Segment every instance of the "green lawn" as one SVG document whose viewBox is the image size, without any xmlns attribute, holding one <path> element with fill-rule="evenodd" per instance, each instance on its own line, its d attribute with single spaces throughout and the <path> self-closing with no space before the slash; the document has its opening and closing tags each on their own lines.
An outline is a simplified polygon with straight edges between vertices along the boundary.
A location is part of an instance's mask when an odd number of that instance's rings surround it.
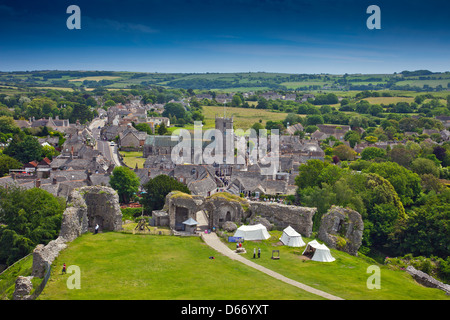
<svg viewBox="0 0 450 320">
<path fill-rule="evenodd" d="M 278 231 L 271 231 L 272 237 L 265 241 L 248 241 L 243 244 L 247 252 L 245 256 L 255 262 L 292 279 L 345 299 L 368 300 L 427 300 L 450 299 L 442 290 L 427 288 L 417 284 L 405 271 L 394 271 L 384 265 L 380 265 L 368 258 L 352 256 L 337 250 L 331 250 L 331 255 L 337 259 L 333 262 L 325 263 L 302 259 L 301 254 L 305 247 L 293 248 L 280 245 L 279 239 L 282 233 Z M 367 289 L 367 278 L 372 275 L 367 272 L 367 268 L 371 265 L 376 265 L 380 267 L 381 289 Z M 253 248 L 261 248 L 261 259 L 252 259 L 253 253 Z M 280 250 L 280 260 L 271 260 L 272 250 Z M 313 239 L 303 238 L 304 242 L 307 243 Z M 228 244 L 230 248 L 235 249 L 235 244 Z"/>
<path fill-rule="evenodd" d="M 321 298 L 272 278 L 243 264 L 223 256 L 207 246 L 197 237 L 183 237 L 127 234 L 116 232 L 109 232 L 96 235 L 86 234 L 77 239 L 55 260 L 51 278 L 39 299 L 48 300 L 62 299 L 73 300 L 121 299 L 156 300 L 258 300 L 308 300 Z M 302 248 L 291 248 L 277 245 L 281 232 L 275 231 L 271 240 L 255 242 L 249 241 L 244 243 L 247 258 L 292 279 L 345 299 L 367 300 L 429 300 L 450 299 L 442 291 L 419 286 L 405 271 L 395 271 L 381 265 L 381 289 L 368 289 L 366 283 L 368 278 L 367 267 L 376 263 L 363 257 L 354 257 L 339 251 L 332 250 L 332 254 L 337 260 L 330 263 L 304 261 L 301 257 Z M 79 266 L 81 271 L 81 289 L 68 289 L 66 284 L 69 274 L 61 275 L 62 263 Z M 253 248 L 261 247 L 262 254 L 260 259 L 252 259 Z M 271 260 L 271 254 L 274 249 L 280 250 L 280 260 Z M 216 259 L 208 259 L 212 255 Z M 235 244 L 229 244 L 231 249 Z"/>
<path fill-rule="evenodd" d="M 129 167 L 134 168 L 136 168 L 135 167 L 137 163 L 139 168 L 143 168 L 146 159 L 142 158 L 143 154 L 143 152 L 139 151 L 129 151 L 131 152 L 123 151 L 118 152 L 122 155 L 124 163 Z"/>
<path fill-rule="evenodd" d="M 282 282 L 219 254 L 205 244 L 197 237 L 185 237 L 142 235 L 135 235 L 116 232 L 96 234 L 86 234 L 73 241 L 67 249 L 63 251 L 53 264 L 53 269 L 51 277 L 39 299 L 90 300 L 106 299 L 117 300 L 135 299 L 144 300 L 192 300 L 259 300 L 263 299 L 274 300 L 319 299 L 321 298 Z M 68 289 L 66 283 L 70 274 L 61 275 L 62 263 L 79 266 L 81 271 L 81 289 Z M 212 255 L 216 259 L 208 259 Z"/>
</svg>

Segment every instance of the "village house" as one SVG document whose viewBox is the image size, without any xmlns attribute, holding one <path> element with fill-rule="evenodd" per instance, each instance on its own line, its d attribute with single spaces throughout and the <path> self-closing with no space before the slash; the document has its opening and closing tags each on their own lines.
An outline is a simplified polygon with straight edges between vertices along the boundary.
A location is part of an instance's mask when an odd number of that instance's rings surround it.
<svg viewBox="0 0 450 320">
<path fill-rule="evenodd" d="M 283 97 L 283 96 L 275 92 L 271 91 L 270 92 L 266 92 L 261 94 L 260 96 L 268 100 L 273 100 L 282 99 Z"/>
<path fill-rule="evenodd" d="M 293 135 L 298 131 L 303 131 L 304 129 L 301 123 L 298 123 L 287 127 L 286 132 L 288 134 Z"/>
<path fill-rule="evenodd" d="M 442 122 L 444 126 L 444 128 L 448 129 L 449 127 L 450 129 L 450 116 L 437 116 L 434 118 Z"/>
<path fill-rule="evenodd" d="M 119 134 L 119 139 L 118 143 L 121 148 L 125 148 L 130 151 L 131 150 L 137 150 L 142 149 L 145 143 L 146 139 L 148 135 L 146 132 L 143 132 L 139 131 L 130 125 L 129 125 L 127 129 L 120 133 Z"/>
<path fill-rule="evenodd" d="M 339 140 L 343 140 L 346 133 L 350 130 L 351 130 L 350 126 L 346 125 L 332 125 L 318 124 L 317 126 L 319 131 L 326 134 L 326 138 L 325 139 L 331 136 L 332 136 Z M 322 140 L 324 139 L 320 139 L 318 140 Z"/>
</svg>

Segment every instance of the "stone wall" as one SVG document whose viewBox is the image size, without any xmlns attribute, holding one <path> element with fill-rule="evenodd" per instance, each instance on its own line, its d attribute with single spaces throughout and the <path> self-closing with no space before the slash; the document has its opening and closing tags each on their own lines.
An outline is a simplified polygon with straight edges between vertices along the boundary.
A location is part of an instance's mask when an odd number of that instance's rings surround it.
<svg viewBox="0 0 450 320">
<path fill-rule="evenodd" d="M 450 295 L 450 285 L 445 284 L 437 280 L 425 273 L 421 271 L 416 269 L 412 266 L 408 266 L 406 269 L 406 272 L 411 275 L 414 279 L 416 281 L 420 284 L 424 286 L 433 288 L 437 288 L 444 291 L 448 295 Z"/>
<path fill-rule="evenodd" d="M 281 230 L 290 225 L 293 228 L 303 236 L 310 237 L 312 233 L 313 224 L 312 217 L 317 212 L 317 208 L 304 207 L 274 203 L 270 203 L 251 201 L 249 206 L 250 218 L 252 219 L 259 216 L 264 218 L 274 225 L 274 227 Z"/>
<path fill-rule="evenodd" d="M 313 224 L 312 218 L 318 209 L 283 204 L 247 201 L 248 200 L 226 193 L 218 193 L 206 198 L 199 196 L 193 196 L 178 191 L 167 194 L 164 210 L 169 213 L 170 228 L 175 228 L 176 224 L 182 222 L 180 217 L 187 218 L 191 217 L 195 219 L 195 213 L 203 209 L 207 214 L 210 228 L 214 227 L 218 228 L 222 228 L 226 222 L 234 222 L 239 224 L 246 223 L 253 221 L 266 221 L 275 227 L 281 230 L 288 226 L 292 227 L 303 235 L 307 237 L 311 236 Z"/>
<path fill-rule="evenodd" d="M 332 206 L 322 218 L 318 234 L 318 239 L 326 243 L 329 247 L 343 251 L 356 256 L 359 248 L 361 246 L 363 233 L 364 225 L 361 215 L 356 211 L 348 208 L 344 208 L 336 206 Z"/>
<path fill-rule="evenodd" d="M 240 198 L 236 196 L 228 195 L 226 197 L 219 194 L 215 194 L 205 200 L 205 204 L 204 208 L 207 213 L 210 227 L 223 228 L 226 222 L 236 222 L 240 223 L 243 219 L 247 218 L 248 213 L 245 212 L 244 208 L 248 208 L 248 202 L 244 199 Z"/>
<path fill-rule="evenodd" d="M 203 210 L 204 202 L 204 197 L 191 195 L 178 191 L 174 191 L 169 193 L 166 197 L 164 209 L 167 213 L 168 211 L 170 228 L 176 230 L 182 227 L 182 222 L 190 218 L 196 220 L 196 213 L 201 210 Z"/>
<path fill-rule="evenodd" d="M 68 199 L 66 209 L 63 214 L 59 237 L 55 240 L 50 241 L 47 245 L 40 244 L 34 249 L 33 254 L 32 277 L 43 277 L 49 265 L 51 265 L 60 252 L 67 247 L 66 242 L 71 242 L 79 236 L 93 229 L 98 222 L 101 230 L 117 231 L 122 229 L 122 214 L 120 208 L 117 192 L 111 188 L 102 186 L 90 186 L 73 190 Z M 25 287 L 25 279 L 18 279 L 17 296 L 19 300 L 22 291 L 21 287 Z"/>
</svg>

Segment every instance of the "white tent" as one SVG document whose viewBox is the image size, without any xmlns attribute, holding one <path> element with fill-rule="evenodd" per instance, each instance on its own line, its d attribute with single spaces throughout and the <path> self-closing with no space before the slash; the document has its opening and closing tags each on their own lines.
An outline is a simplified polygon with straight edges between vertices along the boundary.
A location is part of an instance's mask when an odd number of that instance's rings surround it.
<svg viewBox="0 0 450 320">
<path fill-rule="evenodd" d="M 256 224 L 258 225 L 244 225 L 238 228 L 235 233 L 233 237 L 241 237 L 245 240 L 265 240 L 271 237 L 266 228 L 266 227 L 261 224 Z"/>
<path fill-rule="evenodd" d="M 297 232 L 290 226 L 289 226 L 283 230 L 283 233 L 280 239 L 280 240 L 284 245 L 292 247 L 301 247 L 305 245 L 304 241 L 302 239 L 301 235 Z"/>
<path fill-rule="evenodd" d="M 309 242 L 304 251 L 303 252 L 304 255 L 306 251 L 307 252 L 314 251 L 313 255 L 311 259 L 311 260 L 315 261 L 326 262 L 330 262 L 335 261 L 335 258 L 331 256 L 330 250 L 329 249 L 326 245 L 318 243 L 316 240 L 312 240 L 314 241 Z"/>
</svg>

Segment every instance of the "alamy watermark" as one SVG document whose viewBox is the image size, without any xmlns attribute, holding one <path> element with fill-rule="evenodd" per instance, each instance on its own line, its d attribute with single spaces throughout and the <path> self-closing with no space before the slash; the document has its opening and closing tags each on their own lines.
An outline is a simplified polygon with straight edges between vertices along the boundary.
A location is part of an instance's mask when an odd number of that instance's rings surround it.
<svg viewBox="0 0 450 320">
<path fill-rule="evenodd" d="M 67 8 L 66 13 L 71 15 L 67 18 L 66 25 L 69 30 L 77 29 L 81 29 L 81 8 L 77 5 L 71 5 Z M 371 14 L 366 21 L 366 25 L 369 30 L 377 29 L 381 29 L 381 10 L 379 6 L 375 5 L 370 5 L 366 11 L 367 14 Z"/>
<path fill-rule="evenodd" d="M 379 266 L 374 265 L 370 265 L 367 269 L 367 273 L 373 274 L 369 276 L 366 282 L 366 285 L 368 289 L 381 289 L 381 272 Z"/>
<path fill-rule="evenodd" d="M 79 266 L 75 265 L 69 265 L 67 269 L 67 273 L 72 275 L 68 277 L 66 281 L 66 285 L 68 289 L 81 289 L 81 270 Z"/>
</svg>

